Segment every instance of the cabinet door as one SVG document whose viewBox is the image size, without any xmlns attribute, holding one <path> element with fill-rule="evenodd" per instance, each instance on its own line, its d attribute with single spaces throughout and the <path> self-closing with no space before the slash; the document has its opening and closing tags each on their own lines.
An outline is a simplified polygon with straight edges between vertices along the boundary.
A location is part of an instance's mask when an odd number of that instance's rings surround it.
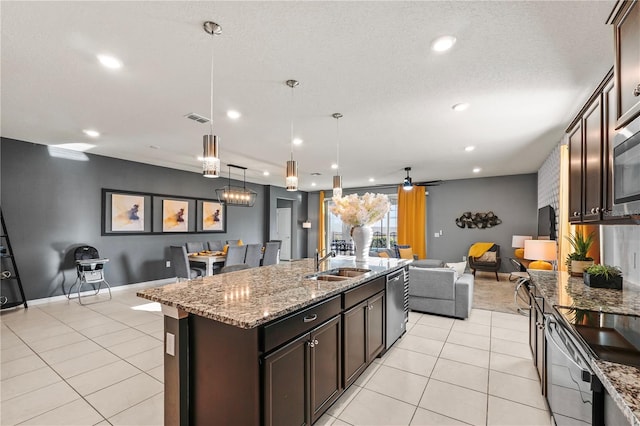
<svg viewBox="0 0 640 426">
<path fill-rule="evenodd" d="M 569 215 L 568 220 L 573 223 L 576 222 L 581 222 L 583 209 L 582 204 L 582 171 L 583 167 L 582 158 L 582 125 L 580 120 L 573 129 L 569 133 Z"/>
<path fill-rule="evenodd" d="M 615 69 L 618 100 L 617 121 L 617 128 L 623 127 L 640 114 L 640 4 L 636 1 L 625 1 L 618 15 L 614 20 L 614 33 L 616 56 Z"/>
<path fill-rule="evenodd" d="M 603 169 L 603 193 L 602 202 L 603 202 L 601 215 L 604 220 L 615 218 L 609 214 L 613 207 L 613 145 L 616 132 L 615 130 L 616 124 L 616 95 L 614 81 L 613 79 L 606 84 L 603 90 L 602 100 L 603 118 L 603 159 L 602 163 Z"/>
<path fill-rule="evenodd" d="M 311 332 L 310 359 L 310 402 L 312 423 L 316 421 L 339 395 L 342 389 L 341 370 L 341 321 L 339 315 L 332 320 Z"/>
<path fill-rule="evenodd" d="M 372 361 L 377 355 L 381 353 L 385 345 L 384 336 L 385 338 L 385 324 L 384 305 L 385 299 L 384 292 L 381 292 L 367 300 L 367 350 L 368 354 L 367 359 L 368 363 Z"/>
<path fill-rule="evenodd" d="M 344 388 L 348 387 L 359 375 L 366 367 L 367 363 L 366 332 L 367 334 L 366 311 L 368 308 L 368 301 L 366 300 L 343 313 L 344 343 L 343 357 L 344 369 Z"/>
<path fill-rule="evenodd" d="M 587 109 L 582 120 L 584 143 L 583 142 L 584 156 L 583 207 L 582 222 L 599 221 L 602 202 L 602 149 L 603 134 L 602 117 L 601 98 L 599 95 Z"/>
<path fill-rule="evenodd" d="M 306 367 L 308 352 L 309 334 L 306 334 L 264 358 L 264 420 L 266 425 L 273 426 L 297 426 L 309 424 L 307 412 L 308 388 L 308 371 Z"/>
<path fill-rule="evenodd" d="M 544 317 L 540 305 L 535 304 L 535 311 L 536 323 L 537 329 L 535 363 L 540 380 L 542 393 L 545 394 L 545 384 L 546 380 L 545 371 L 545 352 Z M 537 298 L 540 304 L 544 303 L 541 298 Z"/>
</svg>

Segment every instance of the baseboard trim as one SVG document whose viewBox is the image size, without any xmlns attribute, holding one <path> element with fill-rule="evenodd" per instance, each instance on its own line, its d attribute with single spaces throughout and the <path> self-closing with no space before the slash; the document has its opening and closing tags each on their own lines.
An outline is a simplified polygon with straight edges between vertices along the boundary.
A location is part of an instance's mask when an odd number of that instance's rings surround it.
<svg viewBox="0 0 640 426">
<path fill-rule="evenodd" d="M 165 285 L 176 282 L 176 277 L 163 279 L 123 285 L 110 288 L 112 292 L 142 288 Z M 35 306 L 40 305 L 67 300 L 69 300 L 66 295 L 59 295 L 50 297 L 30 300 L 27 301 L 29 305 Z M 82 296 L 87 296 L 92 295 L 96 292 L 93 290 L 88 290 L 81 293 Z M 102 288 L 98 294 L 108 293 L 107 288 Z M 74 292 L 70 300 L 77 299 L 77 292 Z"/>
</svg>

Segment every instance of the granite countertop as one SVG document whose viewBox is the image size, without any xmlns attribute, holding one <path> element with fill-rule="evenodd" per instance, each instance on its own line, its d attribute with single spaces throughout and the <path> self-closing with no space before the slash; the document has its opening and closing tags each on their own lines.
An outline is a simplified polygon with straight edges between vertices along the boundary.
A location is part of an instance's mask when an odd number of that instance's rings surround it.
<svg viewBox="0 0 640 426">
<path fill-rule="evenodd" d="M 613 313 L 633 315 L 640 315 L 640 286 L 624 282 L 622 290 L 593 288 L 585 285 L 581 277 L 571 277 L 567 272 L 537 271 L 529 271 L 532 282 L 549 304 Z M 640 369 L 633 367 L 592 358 L 590 364 L 596 375 L 601 381 L 609 394 L 615 401 L 625 416 L 633 426 L 640 426 Z"/>
<path fill-rule="evenodd" d="M 340 267 L 353 267 L 370 269 L 372 271 L 360 276 L 340 281 L 318 281 L 304 277 L 315 273 L 313 259 L 305 259 L 207 277 L 138 291 L 137 296 L 176 308 L 180 310 L 245 329 L 253 328 L 342 292 L 359 284 L 407 265 L 410 261 L 401 259 L 387 258 L 371 258 L 366 262 L 355 262 L 355 258 L 350 256 L 338 256 L 323 263 L 321 272 Z"/>
</svg>

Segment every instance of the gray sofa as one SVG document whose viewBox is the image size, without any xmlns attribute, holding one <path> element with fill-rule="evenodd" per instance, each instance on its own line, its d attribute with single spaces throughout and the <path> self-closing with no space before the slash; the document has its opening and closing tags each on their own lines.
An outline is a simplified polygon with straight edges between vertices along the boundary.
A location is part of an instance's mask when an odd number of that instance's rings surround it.
<svg viewBox="0 0 640 426">
<path fill-rule="evenodd" d="M 468 318 L 472 307 L 474 280 L 473 275 L 465 273 L 458 277 L 454 270 L 447 268 L 426 268 L 410 267 L 409 276 L 409 306 L 411 310 L 460 318 Z"/>
</svg>

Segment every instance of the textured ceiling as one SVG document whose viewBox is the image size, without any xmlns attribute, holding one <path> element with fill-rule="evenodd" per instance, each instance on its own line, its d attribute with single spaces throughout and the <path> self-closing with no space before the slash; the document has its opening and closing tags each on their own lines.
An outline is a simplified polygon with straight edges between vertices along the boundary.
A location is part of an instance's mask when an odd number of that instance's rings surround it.
<svg viewBox="0 0 640 426">
<path fill-rule="evenodd" d="M 43 144 L 90 143 L 97 145 L 87 152 L 196 172 L 201 169 L 196 157 L 202 153 L 202 137 L 210 126 L 183 118 L 190 111 L 209 117 L 211 52 L 214 48 L 214 128 L 220 139 L 222 165 L 230 163 L 248 167 L 247 180 L 284 187 L 284 165 L 290 154 L 290 127 L 293 108 L 294 133 L 305 141 L 293 151 L 299 163 L 301 190 L 330 189 L 336 155 L 337 127 L 331 113 L 340 112 L 340 165 L 345 187 L 367 186 L 372 176 L 377 184 L 399 183 L 405 175 L 404 166 L 411 166 L 413 181 L 534 173 L 562 137 L 564 129 L 613 64 L 612 30 L 605 22 L 615 1 L 403 2 L 114 2 L 1 2 L 2 136 Z M 439 55 L 430 50 L 431 41 L 442 34 L 454 34 L 458 41 L 451 51 Z M 125 63 L 118 72 L 101 67 L 94 55 L 112 53 Z M 206 19 L 220 23 L 223 33 L 212 41 L 201 26 Z M 94 141 L 81 132 L 93 127 L 103 134 Z M 472 105 L 465 112 L 453 112 L 451 106 L 464 101 Z M 293 96 L 285 81 L 292 78 L 301 81 Z M 229 108 L 242 112 L 237 122 L 225 117 Z M 477 148 L 469 154 L 463 150 L 468 144 Z"/>
</svg>

